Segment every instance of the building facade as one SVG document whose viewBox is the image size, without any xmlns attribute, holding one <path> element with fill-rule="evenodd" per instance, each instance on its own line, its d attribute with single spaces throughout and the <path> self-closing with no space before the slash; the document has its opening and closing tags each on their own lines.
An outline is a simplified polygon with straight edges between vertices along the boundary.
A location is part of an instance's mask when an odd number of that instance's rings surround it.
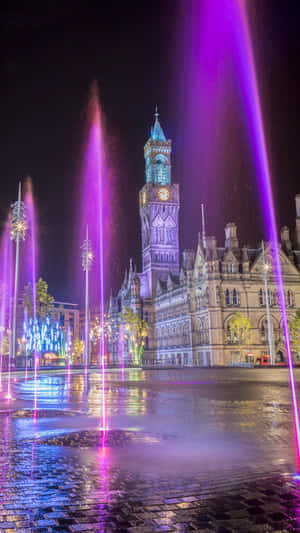
<svg viewBox="0 0 300 533">
<path fill-rule="evenodd" d="M 138 195 L 142 234 L 142 273 L 137 273 L 131 262 L 118 295 L 110 300 L 109 315 L 120 323 L 120 313 L 128 306 L 149 323 L 149 330 L 143 357 L 143 365 L 209 366 L 242 363 L 272 352 L 276 362 L 286 362 L 286 355 L 276 281 L 272 267 L 272 252 L 268 243 L 258 249 L 240 246 L 236 224 L 228 223 L 225 227 L 225 238 L 222 246 L 218 246 L 215 236 L 205 236 L 204 230 L 199 235 L 195 250 L 185 250 L 180 255 L 179 244 L 179 212 L 180 206 L 179 185 L 171 182 L 171 141 L 166 138 L 156 113 L 150 137 L 144 148 L 145 166 L 145 184 Z M 294 243 L 290 237 L 290 230 L 286 227 L 282 228 L 278 245 L 283 276 L 288 319 L 293 320 L 300 305 L 300 195 L 296 196 L 296 223 Z M 251 343 L 233 338 L 230 326 L 231 319 L 238 312 L 250 320 Z"/>
</svg>

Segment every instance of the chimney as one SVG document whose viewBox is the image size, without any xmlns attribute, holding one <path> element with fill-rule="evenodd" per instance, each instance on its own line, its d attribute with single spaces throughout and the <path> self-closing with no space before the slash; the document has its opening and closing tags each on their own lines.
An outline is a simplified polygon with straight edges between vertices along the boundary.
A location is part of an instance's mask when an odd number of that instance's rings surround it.
<svg viewBox="0 0 300 533">
<path fill-rule="evenodd" d="M 283 226 L 281 229 L 280 233 L 281 241 L 283 247 L 285 251 L 290 252 L 292 249 L 292 244 L 290 238 L 290 231 L 288 227 L 287 226 Z"/>
<path fill-rule="evenodd" d="M 214 261 L 218 259 L 217 252 L 217 244 L 216 237 L 214 236 L 208 236 L 207 239 L 208 256 L 209 260 L 213 260 Z"/>
<path fill-rule="evenodd" d="M 238 248 L 239 244 L 237 236 L 237 227 L 235 223 L 228 223 L 225 227 L 225 248 Z"/>
<path fill-rule="evenodd" d="M 299 251 L 300 249 L 300 194 L 297 194 L 295 198 L 296 208 L 296 247 Z"/>
</svg>

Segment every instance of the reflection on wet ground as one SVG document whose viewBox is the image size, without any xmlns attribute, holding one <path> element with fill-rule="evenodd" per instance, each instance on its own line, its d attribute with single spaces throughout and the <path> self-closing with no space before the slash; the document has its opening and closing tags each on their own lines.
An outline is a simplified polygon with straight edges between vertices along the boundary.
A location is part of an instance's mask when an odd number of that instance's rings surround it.
<svg viewBox="0 0 300 533">
<path fill-rule="evenodd" d="M 181 370 L 126 370 L 124 374 L 117 370 L 106 372 L 106 400 L 109 430 L 103 434 L 99 429 L 101 413 L 101 374 L 92 370 L 85 379 L 84 373 L 74 372 L 69 377 L 62 371 L 41 373 L 36 386 L 31 377 L 26 381 L 18 374 L 13 385 L 13 401 L 4 400 L 5 393 L 0 393 L 0 531 L 128 531 L 137 532 L 164 531 L 300 531 L 300 486 L 295 479 L 293 422 L 291 411 L 287 369 L 185 369 Z M 300 376 L 300 371 L 296 370 L 296 381 Z"/>
</svg>

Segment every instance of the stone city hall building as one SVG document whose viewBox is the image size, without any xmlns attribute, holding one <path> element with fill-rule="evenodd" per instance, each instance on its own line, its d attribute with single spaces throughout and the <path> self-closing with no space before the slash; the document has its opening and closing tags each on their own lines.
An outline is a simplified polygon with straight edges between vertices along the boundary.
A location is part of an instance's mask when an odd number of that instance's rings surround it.
<svg viewBox="0 0 300 533">
<path fill-rule="evenodd" d="M 195 250 L 184 250 L 180 257 L 179 242 L 179 210 L 180 206 L 179 185 L 171 182 L 171 141 L 166 139 L 156 112 L 154 125 L 151 129 L 151 135 L 144 148 L 146 182 L 139 194 L 139 205 L 142 234 L 142 273 L 137 273 L 130 260 L 130 266 L 117 297 L 111 298 L 109 314 L 117 320 L 125 307 L 129 307 L 141 315 L 150 325 L 143 358 L 144 365 L 164 365 L 195 366 L 226 365 L 245 360 L 246 354 L 250 352 L 254 357 L 269 353 L 269 337 L 272 341 L 275 361 L 286 361 L 286 355 L 275 279 L 271 267 L 268 274 L 266 291 L 265 280 L 265 265 L 271 265 L 271 255 L 269 246 L 265 244 L 265 250 L 240 246 L 235 223 L 228 223 L 225 228 L 225 240 L 223 246 L 218 246 L 216 238 L 207 236 L 202 232 Z M 296 195 L 296 219 L 295 244 L 291 241 L 289 229 L 285 226 L 281 231 L 279 249 L 286 299 L 288 319 L 292 320 L 300 306 L 300 195 Z M 237 311 L 250 319 L 252 339 L 251 345 L 237 346 L 230 333 L 229 322 Z M 268 331 L 266 298 L 268 294 L 270 326 Z"/>
</svg>

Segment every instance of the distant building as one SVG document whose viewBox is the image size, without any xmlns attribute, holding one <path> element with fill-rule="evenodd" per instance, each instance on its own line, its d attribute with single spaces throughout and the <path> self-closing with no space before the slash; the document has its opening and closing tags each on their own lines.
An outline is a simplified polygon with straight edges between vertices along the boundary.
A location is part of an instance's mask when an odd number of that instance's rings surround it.
<svg viewBox="0 0 300 533">
<path fill-rule="evenodd" d="M 80 325 L 80 313 L 78 304 L 66 302 L 59 301 L 55 301 L 54 306 L 50 314 L 51 320 L 59 323 L 63 327 L 67 330 L 69 326 L 73 338 L 79 337 Z"/>
<path fill-rule="evenodd" d="M 253 357 L 269 353 L 264 273 L 264 263 L 271 263 L 270 249 L 267 243 L 264 262 L 261 248 L 240 246 L 235 223 L 228 223 L 225 228 L 225 240 L 223 246 L 218 246 L 215 237 L 199 234 L 197 247 L 193 250 L 184 250 L 181 258 L 179 247 L 179 210 L 180 206 L 179 185 L 171 182 L 171 141 L 166 139 L 156 112 L 151 135 L 144 148 L 146 182 L 139 194 L 139 204 L 142 234 L 142 273 L 137 273 L 131 262 L 118 295 L 110 300 L 109 314 L 116 321 L 120 321 L 120 312 L 129 306 L 149 322 L 149 332 L 143 358 L 144 364 L 190 366 L 228 365 L 241 360 L 251 351 Z M 300 306 L 300 195 L 296 196 L 296 226 L 294 243 L 290 237 L 290 230 L 286 227 L 282 228 L 279 250 L 284 282 L 288 318 L 292 320 Z M 276 361 L 287 361 L 275 280 L 271 270 L 268 277 L 268 295 L 270 310 L 271 335 Z M 229 326 L 230 320 L 237 311 L 250 319 L 253 341 L 251 345 L 240 346 L 231 338 Z"/>
<path fill-rule="evenodd" d="M 24 337 L 24 326 L 26 322 L 26 312 L 21 299 L 17 307 L 17 328 L 18 350 L 18 357 L 17 366 L 22 366 L 25 364 L 26 342 L 31 345 L 35 342 L 33 336 L 38 335 L 42 341 L 42 335 L 53 335 L 53 342 L 44 342 L 43 345 L 48 345 L 45 351 L 49 351 L 49 357 L 55 354 L 58 359 L 62 354 L 64 347 L 68 330 L 72 338 L 79 337 L 79 311 L 78 304 L 70 303 L 59 301 L 55 301 L 49 315 L 50 321 L 43 320 L 40 325 L 36 330 L 36 333 L 33 332 L 33 326 L 30 326 L 30 320 L 27 319 L 26 335 Z M 32 350 L 29 348 L 29 365 L 32 365 Z M 44 354 L 42 353 L 42 361 L 44 365 Z M 53 333 L 48 330 L 53 327 Z"/>
</svg>

